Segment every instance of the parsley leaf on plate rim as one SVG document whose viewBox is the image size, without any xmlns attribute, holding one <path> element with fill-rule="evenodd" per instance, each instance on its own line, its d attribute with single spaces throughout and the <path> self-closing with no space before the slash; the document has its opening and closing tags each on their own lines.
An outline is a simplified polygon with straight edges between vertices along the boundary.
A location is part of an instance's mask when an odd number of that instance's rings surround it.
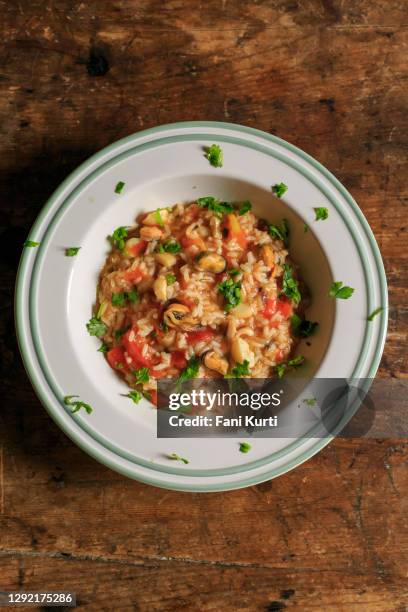
<svg viewBox="0 0 408 612">
<path fill-rule="evenodd" d="M 67 247 L 65 250 L 65 255 L 68 257 L 72 257 L 76 256 L 81 248 L 82 247 Z"/>
<path fill-rule="evenodd" d="M 371 312 L 371 314 L 367 317 L 367 321 L 372 322 L 377 315 L 384 311 L 384 308 L 381 306 Z"/>
<path fill-rule="evenodd" d="M 137 390 L 131 390 L 128 394 L 124 394 L 124 397 L 126 397 L 130 399 L 136 404 L 138 404 L 141 400 L 143 398 L 143 394 L 141 391 Z"/>
<path fill-rule="evenodd" d="M 189 465 L 189 460 L 185 458 L 180 456 L 176 453 L 172 453 L 165 456 L 170 460 L 180 461 L 187 465 L 188 463 Z"/>
<path fill-rule="evenodd" d="M 354 292 L 354 288 L 344 285 L 342 281 L 334 281 L 331 286 L 328 293 L 329 297 L 337 299 L 349 299 Z"/>
<path fill-rule="evenodd" d="M 219 168 L 223 166 L 223 152 L 220 146 L 216 144 L 212 144 L 211 146 L 205 148 L 205 156 L 213 167 Z"/>
<path fill-rule="evenodd" d="M 119 181 L 116 185 L 114 190 L 116 194 L 121 194 L 125 185 L 125 182 L 121 181 Z"/>
<path fill-rule="evenodd" d="M 315 221 L 324 220 L 326 220 L 328 218 L 329 214 L 328 208 L 324 207 L 314 207 L 315 215 Z"/>
<path fill-rule="evenodd" d="M 82 408 L 84 408 L 87 414 L 91 414 L 93 410 L 91 406 L 88 404 L 80 400 L 76 400 L 74 399 L 80 397 L 76 395 L 68 395 L 63 398 L 63 401 L 65 405 L 71 407 L 71 412 L 72 414 L 77 412 Z"/>
<path fill-rule="evenodd" d="M 239 445 L 239 451 L 243 453 L 248 453 L 251 449 L 252 447 L 250 443 L 246 442 L 240 442 Z"/>
<path fill-rule="evenodd" d="M 287 192 L 288 188 L 283 182 L 279 182 L 281 183 L 277 183 L 272 186 L 272 190 L 278 198 L 280 198 Z"/>
</svg>

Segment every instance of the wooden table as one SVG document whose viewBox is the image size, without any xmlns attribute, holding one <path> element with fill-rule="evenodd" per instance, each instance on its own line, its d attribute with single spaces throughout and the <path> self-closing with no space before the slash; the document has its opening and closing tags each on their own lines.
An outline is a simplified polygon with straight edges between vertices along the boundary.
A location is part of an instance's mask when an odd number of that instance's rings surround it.
<svg viewBox="0 0 408 612">
<path fill-rule="evenodd" d="M 79 607 L 95 610 L 336 610 L 403 611 L 407 605 L 407 443 L 403 440 L 338 440 L 294 471 L 273 481 L 232 493 L 184 494 L 137 484 L 101 466 L 75 447 L 54 425 L 38 401 L 24 373 L 13 331 L 13 285 L 21 244 L 44 201 L 64 177 L 91 154 L 116 139 L 143 128 L 181 120 L 205 119 L 237 122 L 269 131 L 303 148 L 332 170 L 357 199 L 376 235 L 387 269 L 391 300 L 389 334 L 379 376 L 407 377 L 407 130 L 407 69 L 408 23 L 407 4 L 402 0 L 215 0 L 182 2 L 178 0 L 18 0 L 0 2 L 2 27 L 0 81 L 1 171 L 1 313 L 2 397 L 0 419 L 0 589 L 70 589 L 77 592 Z"/>
</svg>

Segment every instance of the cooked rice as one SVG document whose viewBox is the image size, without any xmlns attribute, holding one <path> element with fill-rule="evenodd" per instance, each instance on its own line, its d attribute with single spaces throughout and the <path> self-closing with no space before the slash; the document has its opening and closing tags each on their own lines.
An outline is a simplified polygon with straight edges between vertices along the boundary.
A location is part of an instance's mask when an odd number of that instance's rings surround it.
<svg viewBox="0 0 408 612">
<path fill-rule="evenodd" d="M 107 327 L 103 340 L 110 350 L 107 356 L 111 365 L 123 375 L 130 386 L 136 387 L 134 372 L 142 367 L 149 367 L 149 382 L 142 384 L 145 391 L 154 390 L 156 378 L 178 376 L 192 355 L 204 357 L 212 350 L 230 372 L 237 363 L 250 362 L 250 377 L 266 378 L 274 375 L 274 366 L 287 360 L 294 346 L 294 340 L 290 326 L 290 317 L 298 306 L 281 296 L 283 265 L 288 262 L 288 252 L 282 241 L 272 238 L 265 227 L 250 211 L 241 216 L 233 214 L 240 227 L 239 236 L 227 229 L 225 218 L 216 213 L 194 204 L 177 204 L 171 208 L 163 209 L 164 225 L 145 224 L 148 215 L 142 215 L 135 226 L 129 229 L 125 248 L 121 250 L 114 245 L 100 274 L 97 297 L 97 311 L 100 307 L 100 317 Z M 242 304 L 250 306 L 244 313 L 239 307 L 228 312 L 218 284 L 231 278 L 240 283 Z M 225 261 L 225 271 L 217 273 L 200 269 L 197 256 L 203 253 L 215 253 Z M 163 325 L 164 314 L 173 302 L 188 308 L 188 316 L 172 326 Z M 158 255 L 161 246 L 170 240 L 181 244 L 181 252 L 169 254 L 167 265 Z M 221 371 L 208 366 L 203 360 L 200 365 L 199 376 L 206 377 L 222 376 Z M 125 304 L 112 305 L 112 295 L 124 292 Z M 266 261 L 261 248 L 269 245 L 272 259 Z M 136 289 L 138 296 L 137 302 L 130 301 L 125 296 Z M 240 359 L 235 346 L 238 338 L 242 340 Z M 272 312 L 267 312 L 266 303 L 276 305 Z M 158 278 L 165 289 L 161 291 L 155 286 Z M 232 269 L 239 271 L 231 277 L 228 272 Z M 169 274 L 174 275 L 173 282 L 167 280 Z M 136 346 L 136 350 L 129 350 L 129 345 Z M 278 308 L 285 301 L 285 308 Z"/>
</svg>

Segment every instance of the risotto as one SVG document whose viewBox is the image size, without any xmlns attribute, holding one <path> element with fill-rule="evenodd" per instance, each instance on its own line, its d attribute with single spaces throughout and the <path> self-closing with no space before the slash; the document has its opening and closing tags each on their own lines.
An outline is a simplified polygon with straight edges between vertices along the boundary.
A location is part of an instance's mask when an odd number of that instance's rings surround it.
<svg viewBox="0 0 408 612">
<path fill-rule="evenodd" d="M 100 351 L 105 352 L 110 366 L 124 377 L 129 386 L 156 403 L 156 380 L 163 377 L 248 377 L 267 378 L 281 373 L 287 365 L 300 365 L 302 358 L 289 359 L 295 344 L 292 321 L 301 319 L 295 312 L 303 307 L 296 270 L 290 260 L 287 246 L 289 230 L 286 220 L 274 226 L 253 215 L 250 202 L 231 204 L 212 197 L 203 197 L 192 203 L 178 204 L 141 215 L 133 227 L 118 227 L 110 237 L 112 247 L 99 278 L 95 315 L 88 324 L 88 331 L 103 341 Z"/>
</svg>

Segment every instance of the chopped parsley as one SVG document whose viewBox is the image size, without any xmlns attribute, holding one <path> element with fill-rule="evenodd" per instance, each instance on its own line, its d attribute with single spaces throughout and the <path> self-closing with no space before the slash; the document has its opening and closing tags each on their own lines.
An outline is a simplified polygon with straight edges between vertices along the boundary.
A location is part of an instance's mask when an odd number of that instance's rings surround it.
<svg viewBox="0 0 408 612">
<path fill-rule="evenodd" d="M 236 365 L 232 368 L 231 372 L 225 375 L 225 378 L 238 378 L 248 376 L 250 376 L 249 364 L 249 360 L 245 360 L 241 363 L 236 363 Z"/>
<path fill-rule="evenodd" d="M 309 227 L 306 223 L 305 225 L 304 223 L 303 228 L 304 233 L 307 233 L 309 231 Z"/>
<path fill-rule="evenodd" d="M 283 364 L 277 364 L 275 367 L 278 378 L 283 378 L 287 367 L 285 363 L 281 363 Z"/>
<path fill-rule="evenodd" d="M 159 253 L 177 253 L 181 251 L 181 245 L 176 241 L 172 239 L 171 239 L 159 245 L 158 250 Z"/>
<path fill-rule="evenodd" d="M 367 318 L 368 321 L 373 321 L 374 318 L 384 310 L 384 308 L 383 307 L 379 307 L 375 309 Z"/>
<path fill-rule="evenodd" d="M 296 305 L 300 303 L 301 299 L 301 295 L 299 289 L 299 285 L 297 280 L 293 278 L 293 270 L 288 264 L 284 264 L 283 268 L 284 268 L 283 280 L 282 293 L 287 297 L 293 301 Z"/>
<path fill-rule="evenodd" d="M 273 238 L 278 239 L 282 241 L 287 248 L 289 240 L 289 232 L 290 234 L 289 225 L 287 219 L 282 219 L 280 226 L 276 225 L 270 224 L 268 228 L 270 236 Z"/>
<path fill-rule="evenodd" d="M 23 244 L 23 247 L 35 247 L 39 246 L 39 244 L 41 243 L 30 240 L 26 240 Z"/>
<path fill-rule="evenodd" d="M 166 275 L 166 279 L 167 285 L 171 285 L 175 283 L 177 281 L 177 277 L 173 274 L 171 273 Z"/>
<path fill-rule="evenodd" d="M 155 217 L 157 224 L 158 225 L 163 227 L 164 225 L 164 223 L 161 215 L 160 208 L 157 208 L 155 212 Z"/>
<path fill-rule="evenodd" d="M 182 457 L 175 453 L 172 453 L 167 455 L 167 458 L 171 460 L 180 461 L 184 463 L 185 464 L 189 464 L 189 460 L 183 457 Z"/>
<path fill-rule="evenodd" d="M 247 442 L 240 442 L 239 445 L 239 451 L 243 453 L 248 453 L 251 449 L 252 447 L 250 446 L 252 445 Z"/>
<path fill-rule="evenodd" d="M 109 351 L 109 346 L 105 343 L 103 342 L 97 351 L 99 352 L 106 353 Z"/>
<path fill-rule="evenodd" d="M 125 301 L 125 293 L 123 292 L 119 293 L 113 293 L 111 299 L 112 305 L 121 307 L 122 306 L 124 305 Z"/>
<path fill-rule="evenodd" d="M 136 290 L 132 290 L 132 291 L 126 293 L 126 297 L 129 302 L 133 303 L 137 302 L 137 301 L 139 297 L 138 293 Z"/>
<path fill-rule="evenodd" d="M 78 400 L 73 401 L 74 399 L 80 397 L 76 395 L 71 395 L 69 396 L 65 396 L 63 400 L 65 405 L 70 406 L 71 408 L 71 412 L 72 414 L 79 411 L 82 408 L 84 408 L 87 414 L 91 414 L 93 410 L 91 406 L 88 404 L 82 401 Z"/>
<path fill-rule="evenodd" d="M 136 379 L 136 383 L 139 384 L 148 383 L 149 381 L 149 368 L 145 367 L 143 367 L 133 372 L 134 374 Z"/>
<path fill-rule="evenodd" d="M 314 208 L 315 214 L 315 219 L 316 221 L 321 220 L 325 220 L 329 217 L 328 208 L 324 207 L 316 207 Z"/>
<path fill-rule="evenodd" d="M 213 167 L 222 167 L 223 163 L 223 154 L 222 150 L 220 146 L 216 144 L 212 144 L 211 146 L 206 148 L 206 154 L 205 156 Z"/>
<path fill-rule="evenodd" d="M 227 273 L 233 278 L 241 274 L 241 270 L 237 269 L 232 269 L 227 271 Z"/>
<path fill-rule="evenodd" d="M 229 311 L 240 303 L 241 303 L 241 282 L 236 282 L 231 278 L 230 278 L 218 284 L 218 289 L 224 297 L 225 303 L 225 309 L 227 312 Z"/>
<path fill-rule="evenodd" d="M 128 234 L 128 228 L 124 226 L 119 226 L 113 233 L 109 238 L 112 244 L 114 244 L 119 250 L 123 250 L 125 246 L 125 239 L 127 238 Z"/>
<path fill-rule="evenodd" d="M 119 194 L 122 193 L 123 189 L 125 185 L 126 184 L 122 181 L 120 181 L 116 184 L 115 189 L 115 193 Z"/>
<path fill-rule="evenodd" d="M 107 305 L 107 303 L 108 302 L 104 301 L 100 303 L 96 316 L 97 319 L 100 319 L 104 313 L 106 309 Z"/>
<path fill-rule="evenodd" d="M 288 189 L 288 187 L 282 182 L 272 186 L 272 189 L 275 194 L 278 198 L 280 198 L 285 194 Z"/>
<path fill-rule="evenodd" d="M 342 281 L 336 281 L 332 283 L 329 292 L 329 297 L 340 299 L 347 299 L 351 297 L 354 292 L 354 289 L 348 286 L 344 286 Z"/>
<path fill-rule="evenodd" d="M 199 371 L 199 367 L 200 361 L 197 356 L 193 355 L 188 361 L 186 366 L 181 372 L 177 380 L 178 383 L 191 379 L 196 377 Z"/>
<path fill-rule="evenodd" d="M 129 292 L 125 292 L 113 293 L 111 299 L 112 305 L 120 307 L 124 306 L 126 302 L 135 303 L 138 299 L 138 294 L 136 290 L 133 290 Z"/>
<path fill-rule="evenodd" d="M 305 358 L 302 356 L 298 356 L 294 358 L 285 363 L 281 363 L 277 365 L 275 367 L 277 374 L 279 378 L 283 378 L 286 372 L 287 368 L 297 368 L 301 366 L 304 362 Z"/>
<path fill-rule="evenodd" d="M 316 405 L 317 403 L 317 399 L 313 397 L 311 398 L 309 398 L 303 399 L 303 403 L 305 403 L 309 406 L 312 407 Z"/>
<path fill-rule="evenodd" d="M 244 201 L 239 209 L 239 215 L 241 216 L 245 214 L 251 210 L 252 209 L 252 205 L 250 201 L 246 200 L 248 201 Z"/>
<path fill-rule="evenodd" d="M 233 212 L 234 208 L 232 204 L 227 202 L 223 202 L 214 197 L 210 196 L 199 198 L 196 201 L 199 206 L 207 209 L 216 213 L 223 214 L 228 214 Z"/>
<path fill-rule="evenodd" d="M 103 336 L 106 332 L 107 328 L 106 324 L 97 317 L 92 317 L 86 325 L 88 332 L 91 336 L 95 336 L 99 338 Z"/>
<path fill-rule="evenodd" d="M 305 319 L 301 319 L 296 313 L 291 318 L 291 322 L 292 328 L 296 336 L 306 338 L 312 335 L 315 331 L 319 324 L 316 322 L 309 321 Z"/>
<path fill-rule="evenodd" d="M 126 326 L 115 330 L 114 335 L 116 340 L 118 340 L 129 330 L 131 326 L 129 325 Z"/>
<path fill-rule="evenodd" d="M 133 390 L 124 396 L 130 398 L 136 404 L 138 404 L 141 400 L 143 397 L 143 395 L 141 391 L 137 390 Z"/>
<path fill-rule="evenodd" d="M 73 257 L 76 256 L 81 248 L 82 247 L 67 247 L 65 251 L 65 255 L 69 257 Z"/>
</svg>

